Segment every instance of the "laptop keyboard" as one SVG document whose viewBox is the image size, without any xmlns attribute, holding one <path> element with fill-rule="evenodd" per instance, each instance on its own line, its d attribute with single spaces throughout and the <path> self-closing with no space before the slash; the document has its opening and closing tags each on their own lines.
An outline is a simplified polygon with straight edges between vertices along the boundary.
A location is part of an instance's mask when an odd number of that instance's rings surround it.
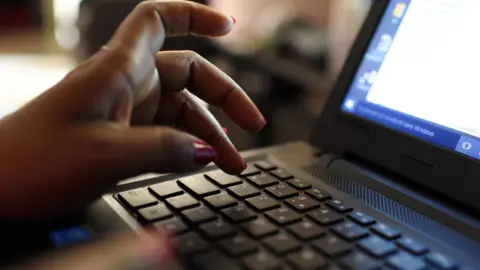
<svg viewBox="0 0 480 270">
<path fill-rule="evenodd" d="M 232 176 L 219 171 L 183 178 L 179 180 L 160 183 L 152 186 L 121 192 L 113 196 L 141 223 L 167 230 L 177 235 L 180 254 L 192 269 L 280 269 L 373 270 L 380 269 L 413 270 L 436 269 L 445 270 L 460 269 L 458 263 L 447 254 L 440 253 L 413 238 L 403 235 L 401 231 L 384 224 L 372 217 L 356 210 L 351 206 L 333 197 L 327 192 L 297 178 L 285 170 L 265 161 L 252 164 L 239 176 Z"/>
</svg>

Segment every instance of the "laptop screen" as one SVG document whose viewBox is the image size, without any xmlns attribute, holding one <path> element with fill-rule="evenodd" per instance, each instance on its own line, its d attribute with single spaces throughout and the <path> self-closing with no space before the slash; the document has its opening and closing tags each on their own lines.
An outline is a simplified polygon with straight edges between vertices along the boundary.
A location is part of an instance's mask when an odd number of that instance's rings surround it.
<svg viewBox="0 0 480 270">
<path fill-rule="evenodd" d="M 457 152 L 480 160 L 480 34 L 478 27 L 480 20 L 478 13 L 480 9 L 480 0 L 392 0 L 387 9 L 366 52 L 342 104 L 343 111 Z"/>
</svg>

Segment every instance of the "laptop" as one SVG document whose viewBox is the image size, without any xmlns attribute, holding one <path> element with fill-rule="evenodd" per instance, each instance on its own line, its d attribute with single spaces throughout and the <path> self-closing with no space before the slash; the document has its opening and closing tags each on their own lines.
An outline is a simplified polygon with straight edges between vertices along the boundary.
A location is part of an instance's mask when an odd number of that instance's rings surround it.
<svg viewBox="0 0 480 270">
<path fill-rule="evenodd" d="M 195 174 L 146 176 L 122 181 L 113 193 L 103 195 L 88 211 L 89 226 L 99 234 L 128 230 L 141 230 L 143 226 L 155 226 L 177 235 L 180 259 L 185 269 L 354 269 L 365 270 L 388 269 L 413 270 L 431 269 L 452 270 L 480 270 L 480 123 L 478 109 L 477 86 L 480 40 L 477 25 L 480 2 L 472 0 L 453 1 L 439 0 L 379 0 L 374 2 L 324 111 L 314 126 L 310 142 L 297 142 L 244 152 L 249 167 L 239 176 L 227 175 L 212 165 Z"/>
</svg>

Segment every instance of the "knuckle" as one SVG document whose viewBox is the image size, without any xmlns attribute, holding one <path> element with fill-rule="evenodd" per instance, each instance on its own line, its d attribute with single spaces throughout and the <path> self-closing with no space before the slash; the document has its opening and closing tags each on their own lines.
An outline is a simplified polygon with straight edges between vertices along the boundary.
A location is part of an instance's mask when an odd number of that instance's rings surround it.
<svg viewBox="0 0 480 270">
<path fill-rule="evenodd" d="M 156 25 L 162 22 L 160 14 L 158 11 L 158 1 L 156 4 L 155 1 L 144 1 L 139 3 L 136 7 L 134 12 L 138 12 L 140 14 L 140 18 L 145 21 L 149 23 L 152 23 Z"/>
</svg>

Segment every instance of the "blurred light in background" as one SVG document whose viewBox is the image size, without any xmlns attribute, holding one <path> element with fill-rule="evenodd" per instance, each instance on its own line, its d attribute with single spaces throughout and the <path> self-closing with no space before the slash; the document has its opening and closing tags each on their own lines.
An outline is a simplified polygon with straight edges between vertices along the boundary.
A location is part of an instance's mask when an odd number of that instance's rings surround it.
<svg viewBox="0 0 480 270">
<path fill-rule="evenodd" d="M 56 41 L 61 48 L 67 51 L 73 50 L 79 44 L 80 35 L 76 25 L 77 17 L 78 19 L 79 8 L 81 0 L 53 0 L 53 8 L 55 24 L 55 37 Z"/>
</svg>

